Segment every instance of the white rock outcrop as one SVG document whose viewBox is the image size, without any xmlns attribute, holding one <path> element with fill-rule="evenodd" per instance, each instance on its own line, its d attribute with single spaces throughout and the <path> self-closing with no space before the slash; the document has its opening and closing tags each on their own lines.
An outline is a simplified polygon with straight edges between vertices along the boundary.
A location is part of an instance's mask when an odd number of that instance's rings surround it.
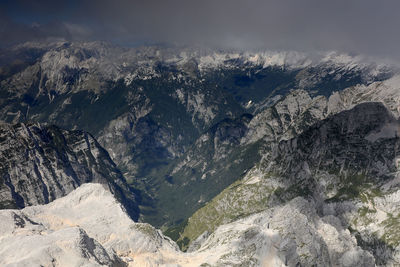
<svg viewBox="0 0 400 267">
<path fill-rule="evenodd" d="M 123 266 L 130 262 L 137 266 L 150 266 L 169 261 L 169 254 L 179 254 L 178 249 L 175 244 L 165 237 L 157 230 L 147 224 L 136 223 L 131 220 L 122 207 L 114 198 L 112 194 L 99 184 L 85 184 L 80 187 L 65 197 L 58 199 L 47 205 L 27 207 L 22 210 L 1 210 L 0 215 L 0 266 Z"/>
<path fill-rule="evenodd" d="M 133 222 L 110 193 L 99 184 L 85 184 L 66 196 L 46 205 L 28 207 L 21 210 L 0 210 L 0 266 L 7 266 L 219 266 L 230 266 L 244 264 L 248 266 L 295 266 L 299 263 L 346 266 L 374 266 L 374 259 L 372 255 L 358 247 L 355 239 L 340 224 L 334 216 L 318 217 L 314 203 L 302 198 L 297 198 L 280 207 L 253 215 L 219 227 L 214 233 L 200 241 L 199 248 L 191 253 L 182 253 L 172 241 L 158 230 L 147 224 Z"/>
<path fill-rule="evenodd" d="M 228 266 L 234 262 L 251 262 L 259 258 L 259 254 L 266 255 L 274 262 L 283 262 L 280 258 L 266 253 L 278 237 L 274 230 L 262 229 L 262 225 L 258 226 L 253 223 L 245 224 L 241 221 L 221 228 L 220 235 L 213 234 L 203 245 L 199 251 L 188 253 L 181 252 L 173 241 L 166 237 L 158 230 L 147 224 L 133 222 L 125 212 L 123 208 L 115 199 L 111 193 L 99 184 L 84 184 L 68 195 L 45 205 L 27 207 L 22 210 L 0 210 L 0 266 L 174 266 L 199 266 L 204 263 L 211 264 L 220 264 Z M 248 231 L 252 231 L 255 235 L 248 235 Z"/>
</svg>

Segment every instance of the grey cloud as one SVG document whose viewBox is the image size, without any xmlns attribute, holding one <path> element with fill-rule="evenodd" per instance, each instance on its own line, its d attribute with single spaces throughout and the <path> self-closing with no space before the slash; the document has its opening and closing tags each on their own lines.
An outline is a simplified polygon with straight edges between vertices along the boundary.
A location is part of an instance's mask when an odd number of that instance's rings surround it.
<svg viewBox="0 0 400 267">
<path fill-rule="evenodd" d="M 160 0 L 134 1 L 122 0 L 95 0 L 65 1 L 19 0 L 20 6 L 25 7 L 23 12 L 37 16 L 57 18 L 60 25 L 64 25 L 66 38 L 83 39 L 100 39 L 125 44 L 147 41 L 158 42 L 168 42 L 254 49 L 329 50 L 335 50 L 367 54 L 379 56 L 400 58 L 398 50 L 400 43 L 400 15 L 400 2 L 392 0 L 337 0 L 333 1 L 315 0 L 205 0 Z"/>
</svg>

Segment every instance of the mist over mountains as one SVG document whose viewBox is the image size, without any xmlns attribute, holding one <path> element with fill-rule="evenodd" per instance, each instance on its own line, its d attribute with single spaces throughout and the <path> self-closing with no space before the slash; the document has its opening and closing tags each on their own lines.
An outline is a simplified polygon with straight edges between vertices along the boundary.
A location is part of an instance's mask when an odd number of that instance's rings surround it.
<svg viewBox="0 0 400 267">
<path fill-rule="evenodd" d="M 244 2 L 239 0 L 229 1 L 184 1 L 180 0 L 160 1 L 131 1 L 119 0 L 115 2 L 105 1 L 50 1 L 42 0 L 32 1 L 19 0 L 15 1 L 3 1 L 0 11 L 2 23 L 1 33 L 3 37 L 1 41 L 3 45 L 50 39 L 63 39 L 69 41 L 87 41 L 102 40 L 126 46 L 154 43 L 170 43 L 223 48 L 233 48 L 245 50 L 292 50 L 309 52 L 314 51 L 337 51 L 345 53 L 355 53 L 384 58 L 388 60 L 399 59 L 399 55 L 396 51 L 400 41 L 396 32 L 400 23 L 397 13 L 399 6 L 398 2 L 393 0 L 385 0 L 384 3 L 370 0 L 323 2 L 315 0 L 299 1 L 279 1 L 273 0 L 265 1 L 253 0 Z"/>
</svg>

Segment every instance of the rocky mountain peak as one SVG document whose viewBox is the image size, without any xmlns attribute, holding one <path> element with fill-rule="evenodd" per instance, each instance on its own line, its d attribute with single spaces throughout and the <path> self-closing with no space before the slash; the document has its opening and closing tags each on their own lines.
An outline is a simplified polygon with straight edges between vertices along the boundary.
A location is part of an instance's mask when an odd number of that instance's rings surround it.
<svg viewBox="0 0 400 267">
<path fill-rule="evenodd" d="M 347 137 L 367 138 L 368 135 L 379 132 L 385 125 L 392 125 L 395 127 L 399 125 L 399 123 L 392 113 L 387 109 L 383 103 L 375 102 L 366 102 L 355 106 L 353 109 L 347 110 L 334 115 L 314 125 L 301 136 L 306 136 L 318 134 L 318 139 L 320 139 L 323 144 L 329 138 L 336 137 L 334 138 Z M 306 139 L 311 141 L 312 137 Z M 394 137 L 397 129 L 393 133 Z"/>
<path fill-rule="evenodd" d="M 20 123 L 15 125 L 7 124 L 0 124 L 0 205 L 4 208 L 22 208 L 26 206 L 48 203 L 67 194 L 84 183 L 91 182 L 96 182 L 104 184 L 126 204 L 128 210 L 133 217 L 137 218 L 137 196 L 128 188 L 125 179 L 107 153 L 98 143 L 92 135 L 82 131 L 69 131 L 53 126 L 46 126 L 36 123 Z"/>
</svg>

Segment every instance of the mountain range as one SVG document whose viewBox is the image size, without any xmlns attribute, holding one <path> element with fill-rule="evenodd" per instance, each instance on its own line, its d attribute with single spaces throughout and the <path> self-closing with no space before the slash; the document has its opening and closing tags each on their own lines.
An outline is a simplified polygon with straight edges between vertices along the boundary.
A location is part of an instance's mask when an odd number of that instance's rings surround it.
<svg viewBox="0 0 400 267">
<path fill-rule="evenodd" d="M 150 266 L 154 265 L 195 266 L 392 266 L 400 264 L 397 201 L 399 186 L 400 77 L 398 68 L 360 56 L 353 56 L 332 52 L 310 54 L 295 52 L 240 52 L 188 47 L 154 46 L 123 48 L 100 42 L 59 42 L 55 43 L 28 43 L 3 50 L 0 57 L 0 172 L 0 202 L 3 230 L 0 245 L 2 264 L 8 266 L 23 264 L 49 265 L 57 262 L 62 265 Z M 25 251 L 31 250 L 34 243 L 40 244 L 33 253 L 13 251 L 21 242 L 26 243 Z M 26 254 L 20 261 L 14 259 Z"/>
</svg>

